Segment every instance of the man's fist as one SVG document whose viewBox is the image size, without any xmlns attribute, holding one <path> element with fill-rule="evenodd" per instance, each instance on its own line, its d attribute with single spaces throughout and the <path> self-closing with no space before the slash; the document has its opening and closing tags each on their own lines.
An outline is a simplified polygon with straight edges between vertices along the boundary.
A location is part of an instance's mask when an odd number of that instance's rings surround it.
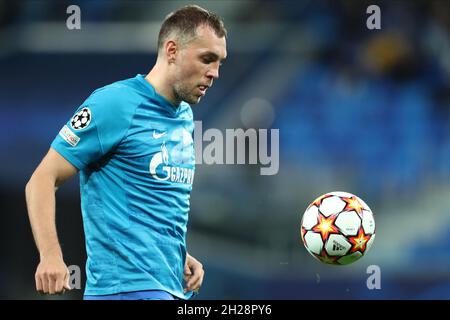
<svg viewBox="0 0 450 320">
<path fill-rule="evenodd" d="M 50 294 L 56 294 L 63 293 L 67 290 L 71 290 L 69 283 L 70 274 L 68 269 L 61 256 L 49 256 L 51 257 L 42 258 L 37 268 L 35 276 L 36 286 L 37 291 L 41 293 Z"/>
<path fill-rule="evenodd" d="M 193 257 L 188 254 L 186 256 L 186 261 L 184 269 L 184 278 L 186 285 L 183 292 L 194 291 L 198 292 L 203 282 L 204 275 L 204 271 L 203 266 L 200 262 Z"/>
</svg>

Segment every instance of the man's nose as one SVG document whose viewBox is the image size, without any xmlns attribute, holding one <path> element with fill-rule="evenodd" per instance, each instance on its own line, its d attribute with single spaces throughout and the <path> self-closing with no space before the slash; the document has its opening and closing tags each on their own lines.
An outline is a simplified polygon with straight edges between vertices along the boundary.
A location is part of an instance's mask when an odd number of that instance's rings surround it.
<svg viewBox="0 0 450 320">
<path fill-rule="evenodd" d="M 217 79 L 219 78 L 219 69 L 218 67 L 216 68 L 212 68 L 208 70 L 207 75 L 208 78 Z"/>
</svg>

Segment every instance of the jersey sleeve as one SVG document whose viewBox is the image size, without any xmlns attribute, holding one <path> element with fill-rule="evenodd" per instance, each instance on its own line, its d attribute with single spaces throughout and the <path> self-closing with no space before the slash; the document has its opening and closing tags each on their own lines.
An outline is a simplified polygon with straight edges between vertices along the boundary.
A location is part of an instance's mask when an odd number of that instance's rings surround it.
<svg viewBox="0 0 450 320">
<path fill-rule="evenodd" d="M 126 101 L 126 89 L 120 88 L 103 88 L 96 91 L 78 108 L 73 116 L 63 127 L 50 146 L 79 170 L 82 170 L 90 164 L 95 162 L 115 148 L 120 142 L 126 134 L 130 125 L 132 115 L 129 109 L 133 107 Z"/>
</svg>

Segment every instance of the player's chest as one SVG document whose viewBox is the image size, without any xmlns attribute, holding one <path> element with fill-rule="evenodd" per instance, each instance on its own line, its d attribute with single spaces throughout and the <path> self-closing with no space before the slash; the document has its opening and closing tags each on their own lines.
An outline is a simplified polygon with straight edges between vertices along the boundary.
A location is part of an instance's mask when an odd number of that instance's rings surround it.
<svg viewBox="0 0 450 320">
<path fill-rule="evenodd" d="M 159 155 L 164 163 L 181 164 L 192 166 L 195 164 L 195 156 L 193 140 L 194 122 L 191 120 L 180 118 L 171 118 L 154 116 L 152 117 L 136 117 L 129 129 L 126 135 L 116 150 L 117 153 L 125 157 L 136 160 L 141 159 L 144 161 L 148 160 Z"/>
</svg>

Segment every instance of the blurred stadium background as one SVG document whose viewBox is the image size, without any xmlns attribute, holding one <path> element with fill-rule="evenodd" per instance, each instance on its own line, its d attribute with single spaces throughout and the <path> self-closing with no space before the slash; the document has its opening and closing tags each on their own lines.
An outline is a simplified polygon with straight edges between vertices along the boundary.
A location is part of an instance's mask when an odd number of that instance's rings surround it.
<svg viewBox="0 0 450 320">
<path fill-rule="evenodd" d="M 199 299 L 450 299 L 450 6 L 448 1 L 66 1 L 4 1 L 0 2 L 0 174 L 1 245 L 0 268 L 0 299 L 80 299 L 83 290 L 76 290 L 64 296 L 51 298 L 38 295 L 34 289 L 34 274 L 38 259 L 28 221 L 24 199 L 25 184 L 61 127 L 79 105 L 95 88 L 148 71 L 154 63 L 157 33 L 165 15 L 184 4 L 196 3 L 222 15 L 229 31 L 227 60 L 221 70 L 221 77 L 200 104 L 193 108 L 196 119 L 203 121 L 203 128 L 280 128 L 280 170 L 276 176 L 260 176 L 258 165 L 198 165 L 192 197 L 188 239 L 189 252 L 204 263 L 207 275 Z M 307 254 L 300 240 L 299 229 L 302 213 L 315 197 L 333 190 L 349 191 L 363 198 L 374 211 L 377 224 L 377 239 L 368 255 L 351 266 L 341 267 L 322 265 Z M 57 192 L 57 223 L 66 263 L 84 268 L 85 252 L 79 201 L 78 179 L 74 179 Z M 81 7 L 81 30 L 68 30 L 66 7 L 75 3 Z M 381 30 L 368 30 L 366 9 L 372 3 L 381 7 Z M 366 268 L 377 264 L 381 270 L 381 290 L 368 290 Z"/>
</svg>

